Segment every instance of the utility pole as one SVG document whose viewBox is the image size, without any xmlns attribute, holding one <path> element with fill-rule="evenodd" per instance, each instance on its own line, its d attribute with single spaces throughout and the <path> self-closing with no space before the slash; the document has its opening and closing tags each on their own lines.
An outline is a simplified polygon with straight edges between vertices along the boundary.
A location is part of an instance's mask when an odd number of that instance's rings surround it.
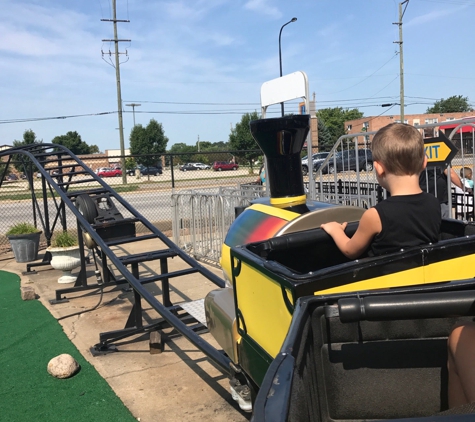
<svg viewBox="0 0 475 422">
<path fill-rule="evenodd" d="M 200 139 L 198 134 L 197 143 L 197 151 L 200 152 Z"/>
<path fill-rule="evenodd" d="M 130 42 L 130 40 L 122 39 L 118 39 L 117 28 L 117 22 L 131 22 L 128 20 L 118 20 L 116 17 L 116 0 L 112 0 L 113 19 L 100 19 L 103 21 L 113 22 L 114 32 L 114 39 L 102 39 L 103 42 L 115 42 L 115 63 L 116 75 L 117 91 L 118 113 L 119 124 L 120 144 L 121 158 L 122 180 L 123 184 L 127 184 L 127 178 L 125 160 L 125 154 L 124 137 L 123 126 L 122 103 L 121 95 L 120 72 L 119 54 L 124 54 L 119 52 L 118 42 Z M 109 50 L 109 56 L 111 53 Z"/>
<path fill-rule="evenodd" d="M 133 124 L 134 128 L 136 126 L 135 119 L 135 107 L 141 106 L 141 104 L 137 103 L 129 103 L 131 104 L 126 104 L 126 106 L 131 106 L 133 109 Z"/>
<path fill-rule="evenodd" d="M 408 6 L 409 0 L 405 0 L 399 4 L 399 21 L 392 24 L 399 25 L 399 41 L 393 43 L 399 44 L 400 66 L 400 117 L 401 123 L 404 123 L 404 71 L 403 48 L 403 35 L 402 26 L 403 22 L 402 22 L 404 14 Z M 403 12 L 402 7 L 405 3 L 406 5 Z"/>
</svg>

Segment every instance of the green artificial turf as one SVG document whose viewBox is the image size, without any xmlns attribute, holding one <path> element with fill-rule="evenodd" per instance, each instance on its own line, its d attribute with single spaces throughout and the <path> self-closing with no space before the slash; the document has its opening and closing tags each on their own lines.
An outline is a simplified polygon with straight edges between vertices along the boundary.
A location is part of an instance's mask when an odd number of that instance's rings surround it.
<svg viewBox="0 0 475 422">
<path fill-rule="evenodd" d="M 0 421 L 5 422 L 45 421 L 50 422 L 89 422 L 100 421 L 129 422 L 135 419 L 107 383 L 83 357 L 63 332 L 62 327 L 42 304 L 38 300 L 21 301 L 20 282 L 19 276 L 0 270 Z M 70 354 L 77 360 L 81 367 L 80 371 L 73 377 L 66 379 L 56 379 L 47 372 L 47 365 L 50 359 L 64 353 Z"/>
</svg>

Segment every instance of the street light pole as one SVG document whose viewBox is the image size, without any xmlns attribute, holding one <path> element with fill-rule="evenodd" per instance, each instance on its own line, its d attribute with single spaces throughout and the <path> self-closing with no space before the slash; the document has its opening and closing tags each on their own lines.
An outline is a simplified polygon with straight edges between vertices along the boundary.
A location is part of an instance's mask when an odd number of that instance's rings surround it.
<svg viewBox="0 0 475 422">
<path fill-rule="evenodd" d="M 280 73 L 280 77 L 282 77 L 282 67 L 281 48 L 281 36 L 283 28 L 287 25 L 298 20 L 297 19 L 296 16 L 289 21 L 283 25 L 282 26 L 279 33 L 279 55 Z M 281 112 L 283 118 L 284 116 L 284 104 L 282 101 L 281 106 Z"/>
<path fill-rule="evenodd" d="M 138 103 L 129 103 L 131 104 L 126 104 L 126 106 L 131 106 L 133 109 L 133 125 L 135 128 L 136 123 L 135 122 L 135 107 L 138 107 L 142 105 Z"/>
</svg>

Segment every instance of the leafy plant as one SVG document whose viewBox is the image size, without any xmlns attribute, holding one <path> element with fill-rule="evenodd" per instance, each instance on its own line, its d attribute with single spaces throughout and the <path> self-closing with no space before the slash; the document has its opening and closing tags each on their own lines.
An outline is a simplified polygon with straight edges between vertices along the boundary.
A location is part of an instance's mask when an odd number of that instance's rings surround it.
<svg viewBox="0 0 475 422">
<path fill-rule="evenodd" d="M 41 232 L 35 226 L 29 223 L 18 223 L 10 227 L 6 234 L 7 236 L 10 235 L 14 235 L 29 234 Z"/>
<path fill-rule="evenodd" d="M 455 95 L 446 99 L 442 99 L 435 102 L 433 106 L 427 108 L 426 113 L 440 113 L 463 112 L 472 112 L 473 110 L 470 104 L 468 97 L 464 97 L 461 95 Z"/>
<path fill-rule="evenodd" d="M 51 242 L 51 246 L 54 247 L 68 247 L 77 246 L 78 244 L 78 238 L 67 231 L 62 231 L 61 233 L 57 234 L 54 235 Z"/>
</svg>

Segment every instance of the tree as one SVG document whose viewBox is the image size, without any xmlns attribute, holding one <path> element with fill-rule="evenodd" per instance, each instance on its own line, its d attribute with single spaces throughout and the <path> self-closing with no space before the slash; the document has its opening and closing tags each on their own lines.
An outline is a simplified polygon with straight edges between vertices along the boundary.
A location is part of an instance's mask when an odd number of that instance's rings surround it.
<svg viewBox="0 0 475 422">
<path fill-rule="evenodd" d="M 212 149 L 215 151 L 225 150 L 229 149 L 229 143 L 227 142 L 219 141 L 212 144 Z"/>
<path fill-rule="evenodd" d="M 81 137 L 77 131 L 69 131 L 64 135 L 57 136 L 52 139 L 52 143 L 56 144 L 61 145 L 69 149 L 72 153 L 77 155 L 84 154 L 91 154 L 91 148 L 86 142 L 82 141 Z"/>
<path fill-rule="evenodd" d="M 89 148 L 89 154 L 97 154 L 101 153 L 101 152 L 98 146 L 96 145 L 90 145 Z"/>
<path fill-rule="evenodd" d="M 23 136 L 23 140 L 21 141 L 15 140 L 13 143 L 14 146 L 20 146 L 32 144 L 37 144 L 42 143 L 42 140 L 38 140 L 34 131 L 30 129 L 24 131 Z"/>
<path fill-rule="evenodd" d="M 126 170 L 134 170 L 136 166 L 136 163 L 135 158 L 131 157 L 127 157 L 125 160 L 125 166 Z"/>
<path fill-rule="evenodd" d="M 148 125 L 144 128 L 141 124 L 135 125 L 131 131 L 130 138 L 130 149 L 131 155 L 139 155 L 136 159 L 137 163 L 146 166 L 144 167 L 156 166 L 159 161 L 161 155 L 165 154 L 168 141 L 168 138 L 165 136 L 162 124 L 153 119 L 151 119 Z"/>
<path fill-rule="evenodd" d="M 441 113 L 470 112 L 474 111 L 469 102 L 468 97 L 464 97 L 461 95 L 456 95 L 450 97 L 446 99 L 442 99 L 438 101 L 436 101 L 432 107 L 427 108 L 426 113 Z"/>
<path fill-rule="evenodd" d="M 319 151 L 321 152 L 326 151 L 330 151 L 332 147 L 334 144 L 334 142 L 332 142 L 332 137 L 329 130 L 328 129 L 322 119 L 317 119 L 318 135 L 318 139 Z"/>
<path fill-rule="evenodd" d="M 347 133 L 344 122 L 346 121 L 358 119 L 363 117 L 363 113 L 356 109 L 344 109 L 341 107 L 336 107 L 334 108 L 330 108 L 320 109 L 316 114 L 318 120 L 323 122 L 327 128 L 331 136 L 332 140 L 332 145 L 336 143 L 340 136 L 344 135 Z"/>
<path fill-rule="evenodd" d="M 174 155 L 177 154 L 174 158 L 174 164 L 181 164 L 193 161 L 193 156 L 197 151 L 197 147 L 193 145 L 188 145 L 184 143 L 176 143 L 170 148 L 170 153 Z"/>
<path fill-rule="evenodd" d="M 13 146 L 15 147 L 24 146 L 32 144 L 41 144 L 43 141 L 36 138 L 36 135 L 34 131 L 30 129 L 24 131 L 23 136 L 23 140 L 13 140 Z M 15 154 L 12 158 L 13 165 L 17 171 L 26 173 L 27 169 L 25 169 L 24 156 Z M 38 171 L 36 167 L 37 166 L 30 168 L 31 173 Z"/>
<path fill-rule="evenodd" d="M 229 144 L 232 149 L 240 151 L 239 156 L 248 162 L 252 172 L 253 166 L 253 160 L 262 155 L 262 153 L 257 143 L 252 136 L 249 125 L 251 121 L 259 119 L 259 116 L 257 112 L 247 113 L 243 115 L 240 122 L 235 125 L 229 136 Z"/>
</svg>

